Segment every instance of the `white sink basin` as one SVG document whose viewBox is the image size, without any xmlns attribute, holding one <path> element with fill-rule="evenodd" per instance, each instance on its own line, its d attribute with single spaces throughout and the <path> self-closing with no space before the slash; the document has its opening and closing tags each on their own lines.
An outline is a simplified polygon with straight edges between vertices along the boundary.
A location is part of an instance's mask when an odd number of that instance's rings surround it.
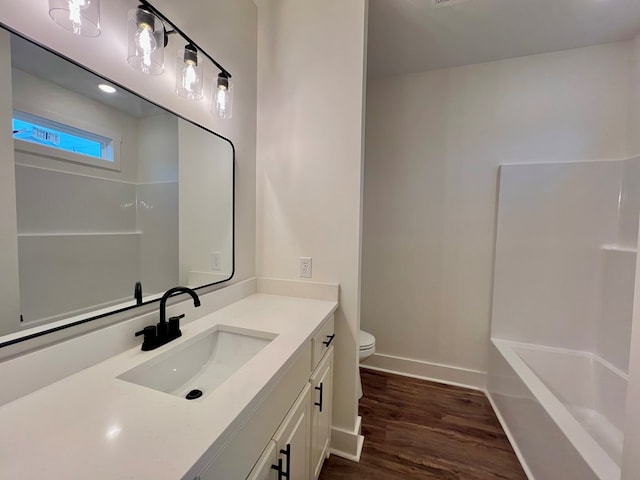
<svg viewBox="0 0 640 480">
<path fill-rule="evenodd" d="M 146 387 L 185 398 L 191 391 L 198 390 L 202 392 L 201 396 L 205 396 L 213 391 L 244 365 L 274 339 L 277 335 L 269 333 L 224 326 L 216 326 L 215 328 L 188 341 L 124 373 L 117 378 Z"/>
</svg>

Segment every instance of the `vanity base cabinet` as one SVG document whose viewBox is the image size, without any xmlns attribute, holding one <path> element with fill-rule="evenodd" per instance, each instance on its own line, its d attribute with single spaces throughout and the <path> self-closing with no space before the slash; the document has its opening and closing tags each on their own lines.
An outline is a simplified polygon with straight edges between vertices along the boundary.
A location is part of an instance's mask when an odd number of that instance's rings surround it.
<svg viewBox="0 0 640 480">
<path fill-rule="evenodd" d="M 265 396 L 264 400 L 255 407 L 252 413 L 247 414 L 246 419 L 230 437 L 223 449 L 217 454 L 211 454 L 198 475 L 186 476 L 186 480 L 196 478 L 200 480 L 245 479 L 251 472 L 256 462 L 290 411 L 301 391 L 308 385 L 309 373 L 309 365 L 311 361 L 311 349 L 309 345 L 293 360 L 291 365 Z"/>
<path fill-rule="evenodd" d="M 329 448 L 331 428 L 333 371 L 333 360 L 334 356 L 333 345 L 324 355 L 311 377 L 311 449 L 310 456 L 312 479 L 318 479 L 325 459 L 329 453 Z"/>
<path fill-rule="evenodd" d="M 278 464 L 278 459 L 276 453 L 276 443 L 272 439 L 247 478 L 247 480 L 279 480 L 278 478 L 279 474 L 273 467 Z"/>
<path fill-rule="evenodd" d="M 264 396 L 262 400 L 229 437 L 221 451 L 203 456 L 201 461 L 205 468 L 194 466 L 192 471 L 201 473 L 183 478 L 192 480 L 317 480 L 325 459 L 328 455 L 331 429 L 332 391 L 334 349 L 332 343 L 335 336 L 333 318 L 331 316 L 291 363 L 289 368 Z"/>
</svg>

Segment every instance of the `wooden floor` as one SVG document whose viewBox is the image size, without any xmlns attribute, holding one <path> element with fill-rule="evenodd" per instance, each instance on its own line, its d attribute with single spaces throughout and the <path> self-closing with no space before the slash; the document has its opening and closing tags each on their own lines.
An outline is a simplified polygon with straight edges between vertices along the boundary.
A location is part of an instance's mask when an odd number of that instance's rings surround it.
<svg viewBox="0 0 640 480">
<path fill-rule="evenodd" d="M 424 479 L 453 480 L 494 480 L 498 479 L 527 480 L 525 475 L 485 395 L 476 391 L 361 369 L 364 395 L 359 404 L 365 443 L 359 464 L 332 455 L 325 463 L 319 480 L 359 479 L 392 480 Z"/>
</svg>

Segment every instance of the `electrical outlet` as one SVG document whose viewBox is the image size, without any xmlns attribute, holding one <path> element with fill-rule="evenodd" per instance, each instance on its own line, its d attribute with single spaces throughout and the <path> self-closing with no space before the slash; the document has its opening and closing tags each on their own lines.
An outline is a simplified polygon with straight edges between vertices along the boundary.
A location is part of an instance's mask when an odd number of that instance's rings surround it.
<svg viewBox="0 0 640 480">
<path fill-rule="evenodd" d="M 300 257 L 299 272 L 299 276 L 302 278 L 312 278 L 312 257 Z"/>
<path fill-rule="evenodd" d="M 218 271 L 222 270 L 222 254 L 219 252 L 212 252 L 211 255 L 211 269 L 214 271 Z"/>
</svg>

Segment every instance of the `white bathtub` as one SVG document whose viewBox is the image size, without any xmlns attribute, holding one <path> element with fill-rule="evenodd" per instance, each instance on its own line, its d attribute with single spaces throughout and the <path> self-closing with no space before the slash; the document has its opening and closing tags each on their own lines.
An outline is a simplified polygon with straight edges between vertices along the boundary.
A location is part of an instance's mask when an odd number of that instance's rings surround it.
<svg viewBox="0 0 640 480">
<path fill-rule="evenodd" d="M 530 478 L 538 480 L 619 480 L 627 379 L 625 374 L 592 354 L 493 339 L 488 382 L 489 396 Z"/>
</svg>

